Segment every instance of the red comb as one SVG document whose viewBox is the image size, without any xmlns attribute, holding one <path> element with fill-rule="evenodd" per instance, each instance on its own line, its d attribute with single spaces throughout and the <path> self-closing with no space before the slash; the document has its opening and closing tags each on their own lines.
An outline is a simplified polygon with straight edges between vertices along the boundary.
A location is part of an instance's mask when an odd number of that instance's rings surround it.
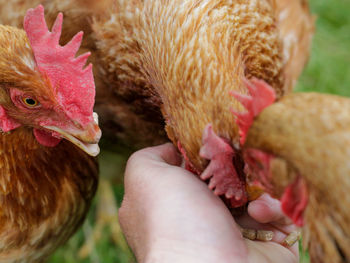
<svg viewBox="0 0 350 263">
<path fill-rule="evenodd" d="M 76 58 L 75 56 L 80 47 L 83 35 L 83 31 L 76 34 L 69 43 L 64 46 L 60 46 L 59 41 L 61 33 L 63 16 L 61 13 L 58 15 L 51 32 L 48 30 L 44 15 L 44 8 L 40 4 L 37 8 L 28 10 L 24 19 L 24 30 L 26 31 L 39 71 L 49 79 L 52 86 L 55 90 L 57 94 L 57 100 L 64 109 L 68 116 L 84 125 L 91 121 L 93 109 L 95 93 L 95 87 L 92 70 L 92 65 L 90 64 L 84 68 L 90 53 L 86 53 Z"/>
<path fill-rule="evenodd" d="M 276 97 L 273 89 L 265 81 L 261 80 L 255 78 L 248 80 L 244 78 L 243 80 L 249 92 L 249 95 L 245 95 L 235 92 L 231 92 L 231 95 L 237 99 L 246 109 L 248 111 L 242 112 L 231 111 L 237 117 L 236 122 L 239 127 L 240 142 L 242 146 L 245 142 L 245 140 L 249 129 L 252 124 L 255 117 L 260 114 L 263 109 L 270 105 L 274 102 Z"/>
</svg>

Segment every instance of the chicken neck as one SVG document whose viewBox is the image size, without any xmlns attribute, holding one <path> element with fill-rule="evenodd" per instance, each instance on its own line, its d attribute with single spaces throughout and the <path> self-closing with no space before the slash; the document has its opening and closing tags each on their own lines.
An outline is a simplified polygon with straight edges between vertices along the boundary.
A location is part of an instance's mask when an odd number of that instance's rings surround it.
<svg viewBox="0 0 350 263">
<path fill-rule="evenodd" d="M 20 247 L 23 240 L 37 249 L 51 250 L 52 244 L 43 245 L 41 242 L 52 235 L 60 237 L 55 241 L 59 244 L 65 241 L 82 221 L 86 213 L 97 186 L 97 166 L 93 158 L 84 153 L 69 142 L 64 140 L 55 147 L 44 147 L 36 141 L 31 128 L 21 127 L 9 133 L 0 134 L 1 147 L 0 156 L 0 163 L 2 167 L 0 174 L 0 227 L 12 230 L 0 232 L 0 238 L 6 247 L 9 243 L 13 248 Z M 80 215 L 69 218 L 71 214 Z M 40 239 L 37 232 L 41 230 Z M 5 248 L 0 246 L 0 250 Z"/>
</svg>

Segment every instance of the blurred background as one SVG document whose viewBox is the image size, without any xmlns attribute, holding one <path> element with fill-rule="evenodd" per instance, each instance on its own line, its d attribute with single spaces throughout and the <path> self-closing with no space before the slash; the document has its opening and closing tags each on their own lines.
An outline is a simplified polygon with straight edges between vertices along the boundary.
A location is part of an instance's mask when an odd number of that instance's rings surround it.
<svg viewBox="0 0 350 263">
<path fill-rule="evenodd" d="M 101 176 L 99 189 L 85 224 L 67 244 L 59 249 L 50 259 L 48 263 L 127 263 L 135 261 L 123 237 L 118 224 L 117 209 L 120 205 L 123 195 L 123 170 L 127 159 L 132 151 L 124 148 L 119 145 L 115 145 L 101 141 L 103 150 L 99 156 Z M 317 17 L 316 29 L 310 61 L 296 88 L 297 91 L 313 91 L 337 94 L 350 97 L 350 13 L 350 0 L 309 0 L 312 11 Z M 307 253 L 302 252 L 300 263 L 309 263 Z M 108 184 L 107 180 L 112 181 L 112 185 Z M 115 153 L 116 148 L 119 152 Z"/>
</svg>

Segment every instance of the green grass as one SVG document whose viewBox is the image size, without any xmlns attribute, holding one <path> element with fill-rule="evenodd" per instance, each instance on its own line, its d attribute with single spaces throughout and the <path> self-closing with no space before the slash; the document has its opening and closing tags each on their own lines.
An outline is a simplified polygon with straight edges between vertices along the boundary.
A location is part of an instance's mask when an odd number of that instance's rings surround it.
<svg viewBox="0 0 350 263">
<path fill-rule="evenodd" d="M 350 54 L 350 1 L 346 0 L 310 0 L 312 12 L 318 16 L 317 21 L 317 29 L 313 45 L 311 59 L 298 84 L 297 91 L 314 91 L 337 94 L 350 97 Z M 53 255 L 49 261 L 51 263 L 125 263 L 134 261 L 129 254 L 123 250 L 121 245 L 116 245 L 113 241 L 110 229 L 106 226 L 99 232 L 100 236 L 90 253 L 86 258 L 80 258 L 78 251 L 84 243 L 85 237 L 89 236 L 95 225 L 96 206 L 97 200 L 95 202 L 84 225 L 70 241 Z M 121 178 L 123 164 L 125 163 L 125 155 L 118 155 L 106 152 L 101 157 L 101 176 L 111 178 Z M 122 179 L 115 181 L 114 190 L 116 201 L 120 204 L 123 194 Z M 305 263 L 309 262 L 308 255 L 304 253 L 301 256 L 300 262 Z"/>
<path fill-rule="evenodd" d="M 337 94 L 350 97 L 350 16 L 347 15 L 350 11 L 350 1 L 344 0 L 312 0 L 311 3 L 312 12 L 317 15 L 316 26 L 316 34 L 314 38 L 311 58 L 308 65 L 301 78 L 296 90 L 309 91 L 315 91 L 327 93 Z"/>
</svg>

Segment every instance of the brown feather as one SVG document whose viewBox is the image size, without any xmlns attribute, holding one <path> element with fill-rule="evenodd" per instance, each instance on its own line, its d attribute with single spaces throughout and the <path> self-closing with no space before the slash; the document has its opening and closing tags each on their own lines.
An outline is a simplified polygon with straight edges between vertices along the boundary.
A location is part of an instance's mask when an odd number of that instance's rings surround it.
<svg viewBox="0 0 350 263">
<path fill-rule="evenodd" d="M 69 142 L 63 140 L 57 147 L 51 148 L 42 146 L 36 140 L 33 135 L 32 129 L 24 128 L 19 128 L 8 134 L 2 134 L 0 138 L 1 142 L 0 159 L 1 168 L 0 177 L 0 206 L 1 210 L 0 217 L 0 237 L 2 241 L 0 247 L 0 261 L 7 262 L 17 262 L 24 259 L 28 262 L 39 262 L 44 259 L 69 238 L 83 222 L 97 187 L 98 173 L 97 163 L 93 158 L 84 153 Z"/>
</svg>

